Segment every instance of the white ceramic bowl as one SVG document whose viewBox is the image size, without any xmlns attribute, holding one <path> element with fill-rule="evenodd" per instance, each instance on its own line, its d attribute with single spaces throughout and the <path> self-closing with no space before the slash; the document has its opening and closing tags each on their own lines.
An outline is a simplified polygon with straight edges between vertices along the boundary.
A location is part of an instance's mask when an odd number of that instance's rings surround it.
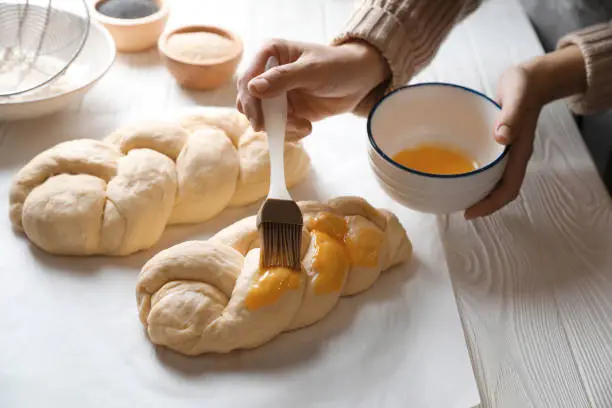
<svg viewBox="0 0 612 408">
<path fill-rule="evenodd" d="M 479 92 L 457 85 L 442 83 L 424 83 L 400 88 L 387 95 L 372 109 L 368 119 L 369 152 L 370 164 L 379 183 L 394 200 L 412 209 L 427 213 L 446 214 L 464 210 L 484 198 L 496 186 L 504 171 L 507 159 L 507 148 L 494 141 L 493 132 L 501 108 L 492 100 Z M 405 167 L 390 158 L 403 149 L 414 147 L 423 143 L 432 143 L 460 150 L 478 163 L 477 169 L 468 173 L 452 175 L 429 174 Z"/>
<path fill-rule="evenodd" d="M 75 68 L 82 67 L 81 73 L 75 81 L 73 87 L 64 92 L 50 96 L 40 97 L 31 99 L 0 102 L 0 121 L 11 120 L 18 120 L 43 116 L 63 110 L 72 104 L 81 100 L 84 96 L 95 84 L 101 78 L 106 74 L 114 62 L 116 54 L 115 45 L 112 38 L 106 29 L 101 25 L 92 21 L 87 39 L 84 47 L 73 63 Z"/>
</svg>

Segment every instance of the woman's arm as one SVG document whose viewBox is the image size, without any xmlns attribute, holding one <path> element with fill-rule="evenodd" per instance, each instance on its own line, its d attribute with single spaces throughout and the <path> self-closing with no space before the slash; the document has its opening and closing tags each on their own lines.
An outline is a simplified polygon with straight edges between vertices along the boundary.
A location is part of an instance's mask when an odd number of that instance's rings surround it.
<svg viewBox="0 0 612 408">
<path fill-rule="evenodd" d="M 391 76 L 383 85 L 375 90 L 357 109 L 356 113 L 366 113 L 372 102 L 382 96 L 384 92 L 407 83 L 411 78 L 429 63 L 452 28 L 480 5 L 481 0 L 364 0 L 353 14 L 346 27 L 334 40 L 334 45 L 357 39 L 363 40 L 375 47 L 384 57 L 389 65 Z"/>
<path fill-rule="evenodd" d="M 541 110 L 547 103 L 560 99 L 570 97 L 571 106 L 574 111 L 581 114 L 591 113 L 612 107 L 612 25 L 603 23 L 568 35 L 561 39 L 557 50 L 546 55 L 540 56 L 518 66 L 509 68 L 500 79 L 497 98 L 501 102 L 502 110 L 499 122 L 494 132 L 496 140 L 503 144 L 511 144 L 507 165 L 500 184 L 489 196 L 466 211 L 465 216 L 470 219 L 489 215 L 503 207 L 518 196 L 533 149 L 533 144 L 538 120 Z"/>
<path fill-rule="evenodd" d="M 569 101 L 573 110 L 579 114 L 588 114 L 612 108 L 612 22 L 596 25 L 570 34 L 562 38 L 559 42 L 558 47 L 561 51 L 566 48 L 578 48 L 582 54 L 583 68 L 586 72 L 586 87 L 580 92 L 573 93 Z"/>
<path fill-rule="evenodd" d="M 571 45 L 539 57 L 537 57 L 521 65 L 521 66 L 527 73 L 529 80 L 530 91 L 533 95 L 530 102 L 539 107 L 556 100 L 584 93 L 587 89 L 587 76 L 585 60 L 581 51 L 577 45 Z"/>
</svg>

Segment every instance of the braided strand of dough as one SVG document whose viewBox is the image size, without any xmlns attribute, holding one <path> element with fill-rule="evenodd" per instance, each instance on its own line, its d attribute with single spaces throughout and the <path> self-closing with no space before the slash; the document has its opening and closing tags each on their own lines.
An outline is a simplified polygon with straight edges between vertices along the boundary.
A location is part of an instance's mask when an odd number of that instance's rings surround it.
<svg viewBox="0 0 612 408">
<path fill-rule="evenodd" d="M 245 116 L 233 110 L 190 114 L 174 122 L 144 123 L 119 129 L 103 140 L 79 139 L 61 143 L 37 155 L 15 175 L 10 193 L 10 219 L 15 228 L 22 230 L 35 245 L 50 253 L 66 255 L 127 255 L 152 246 L 159 240 L 166 226 L 172 224 L 203 222 L 215 216 L 228 206 L 243 206 L 267 195 L 269 180 L 269 164 L 266 133 L 252 131 Z M 287 142 L 284 147 L 287 184 L 293 186 L 303 179 L 309 170 L 310 159 L 300 144 Z"/>
<path fill-rule="evenodd" d="M 302 250 L 302 273 L 290 272 L 293 276 L 281 282 L 285 288 L 279 294 L 277 285 L 269 286 L 262 292 L 259 288 L 262 274 L 259 270 L 259 237 L 254 216 L 245 218 L 226 228 L 206 241 L 188 241 L 159 252 L 145 264 L 140 273 L 136 289 L 139 316 L 152 342 L 187 355 L 197 355 L 205 353 L 224 353 L 237 349 L 246 349 L 260 346 L 283 332 L 304 327 L 319 321 L 331 312 L 340 296 L 356 294 L 368 289 L 377 279 L 382 271 L 409 259 L 412 253 L 412 245 L 396 216 L 385 210 L 374 208 L 363 199 L 355 197 L 339 197 L 325 204 L 317 202 L 299 202 L 305 221 Z M 335 231 L 326 220 L 338 221 L 337 226 L 346 225 L 346 230 L 332 239 Z M 253 306 L 253 291 L 257 300 L 263 298 L 265 302 Z"/>
</svg>

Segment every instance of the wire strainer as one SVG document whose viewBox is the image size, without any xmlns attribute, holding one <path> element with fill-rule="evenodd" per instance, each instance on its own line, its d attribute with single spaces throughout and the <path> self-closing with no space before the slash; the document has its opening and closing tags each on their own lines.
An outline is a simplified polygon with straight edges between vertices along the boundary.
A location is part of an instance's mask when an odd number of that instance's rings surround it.
<svg viewBox="0 0 612 408">
<path fill-rule="evenodd" d="M 0 97 L 21 94 L 35 89 L 49 83 L 64 73 L 77 57 L 85 44 L 90 29 L 90 16 L 87 0 L 0 0 Z"/>
</svg>

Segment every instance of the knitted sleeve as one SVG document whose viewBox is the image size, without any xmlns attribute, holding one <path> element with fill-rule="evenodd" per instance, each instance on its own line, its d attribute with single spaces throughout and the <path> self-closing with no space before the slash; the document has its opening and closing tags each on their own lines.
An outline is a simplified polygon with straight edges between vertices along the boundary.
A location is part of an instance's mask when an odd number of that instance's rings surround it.
<svg viewBox="0 0 612 408">
<path fill-rule="evenodd" d="M 587 90 L 582 94 L 569 98 L 570 105 L 573 111 L 579 114 L 588 114 L 612 108 L 612 22 L 596 25 L 569 34 L 560 39 L 557 48 L 561 48 L 576 44 L 580 48 L 585 60 L 587 76 Z"/>
<path fill-rule="evenodd" d="M 388 62 L 392 75 L 388 83 L 374 90 L 354 111 L 358 114 L 365 114 L 373 103 L 387 92 L 406 83 L 432 60 L 441 44 L 453 27 L 457 23 L 477 8 L 482 0 L 362 0 L 342 32 L 332 41 L 336 45 L 354 39 L 364 40 L 379 50 Z"/>
</svg>

